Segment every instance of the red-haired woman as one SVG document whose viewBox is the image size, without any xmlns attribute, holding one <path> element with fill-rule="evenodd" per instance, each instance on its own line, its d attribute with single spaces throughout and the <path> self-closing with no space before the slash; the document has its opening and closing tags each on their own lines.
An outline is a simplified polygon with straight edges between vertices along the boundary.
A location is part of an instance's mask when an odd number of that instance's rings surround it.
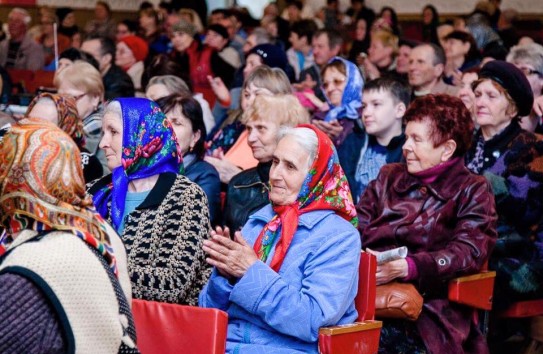
<svg viewBox="0 0 543 354">
<path fill-rule="evenodd" d="M 384 352 L 435 353 L 463 353 L 467 352 L 488 353 L 486 342 L 473 321 L 473 310 L 467 307 L 448 302 L 447 289 L 448 280 L 459 276 L 478 272 L 489 255 L 496 238 L 496 211 L 490 186 L 484 177 L 472 174 L 464 165 L 464 155 L 468 151 L 473 134 L 473 121 L 469 112 L 460 99 L 445 95 L 427 95 L 416 100 L 411 104 L 404 117 L 406 124 L 406 141 L 403 147 L 403 154 L 406 162 L 386 165 L 381 170 L 377 178 L 369 184 L 357 207 L 363 247 L 380 252 L 402 246 L 409 248 L 407 258 L 385 263 L 377 267 L 377 284 L 384 284 L 395 280 L 412 283 L 424 298 L 423 311 L 415 322 L 403 320 L 385 320 L 379 348 Z"/>
</svg>

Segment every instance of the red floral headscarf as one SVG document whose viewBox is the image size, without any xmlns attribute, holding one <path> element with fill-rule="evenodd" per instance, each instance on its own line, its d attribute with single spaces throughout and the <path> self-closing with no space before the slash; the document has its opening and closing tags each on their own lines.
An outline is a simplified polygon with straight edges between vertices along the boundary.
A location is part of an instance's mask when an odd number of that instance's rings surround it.
<svg viewBox="0 0 543 354">
<path fill-rule="evenodd" d="M 264 227 L 254 245 L 254 250 L 262 261 L 266 261 L 276 238 L 279 233 L 280 237 L 275 248 L 275 253 L 270 265 L 275 271 L 279 270 L 298 227 L 299 215 L 317 210 L 332 210 L 356 227 L 358 223 L 358 219 L 346 177 L 340 165 L 335 147 L 327 135 L 312 125 L 305 124 L 297 126 L 311 129 L 316 133 L 318 140 L 317 154 L 311 167 L 303 183 L 297 199 L 292 205 L 272 205 L 276 214 Z"/>
</svg>

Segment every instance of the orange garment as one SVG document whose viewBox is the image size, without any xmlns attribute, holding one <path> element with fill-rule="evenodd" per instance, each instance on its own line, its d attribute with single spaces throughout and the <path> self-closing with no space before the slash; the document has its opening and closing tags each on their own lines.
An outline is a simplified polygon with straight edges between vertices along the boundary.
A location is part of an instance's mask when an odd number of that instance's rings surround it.
<svg viewBox="0 0 543 354">
<path fill-rule="evenodd" d="M 224 157 L 235 165 L 245 170 L 251 168 L 256 167 L 258 161 L 253 157 L 252 150 L 248 144 L 247 139 L 248 135 L 247 130 L 244 130 L 232 147 L 228 151 Z"/>
</svg>

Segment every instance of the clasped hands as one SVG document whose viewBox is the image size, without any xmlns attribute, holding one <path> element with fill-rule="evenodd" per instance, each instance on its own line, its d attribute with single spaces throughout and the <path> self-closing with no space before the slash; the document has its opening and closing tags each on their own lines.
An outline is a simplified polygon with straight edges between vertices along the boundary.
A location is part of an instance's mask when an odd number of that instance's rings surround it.
<svg viewBox="0 0 543 354">
<path fill-rule="evenodd" d="M 397 260 L 391 261 L 377 266 L 376 275 L 376 285 L 386 284 L 392 281 L 397 278 L 405 278 L 408 274 L 408 265 L 405 257 Z M 367 252 L 374 255 L 378 255 L 380 252 L 376 251 L 366 248 Z"/>
<path fill-rule="evenodd" d="M 206 262 L 216 268 L 220 274 L 227 278 L 241 278 L 246 272 L 258 259 L 256 254 L 252 247 L 245 241 L 240 231 L 235 231 L 233 241 L 230 237 L 230 231 L 228 227 L 222 228 L 217 226 L 215 230 L 210 231 L 211 238 L 204 241 L 203 250 L 207 255 Z"/>
</svg>

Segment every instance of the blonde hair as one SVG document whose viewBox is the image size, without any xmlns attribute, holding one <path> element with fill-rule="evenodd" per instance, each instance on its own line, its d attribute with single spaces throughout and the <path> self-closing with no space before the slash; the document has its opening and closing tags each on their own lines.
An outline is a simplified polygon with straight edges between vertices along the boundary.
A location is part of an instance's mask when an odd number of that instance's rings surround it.
<svg viewBox="0 0 543 354">
<path fill-rule="evenodd" d="M 76 88 L 92 96 L 99 97 L 103 101 L 104 93 L 104 87 L 101 75 L 97 69 L 88 63 L 77 59 L 73 64 L 67 67 L 56 74 L 54 80 L 54 85 L 58 88 L 62 82 L 67 82 Z"/>
<path fill-rule="evenodd" d="M 391 32 L 383 30 L 377 30 L 371 33 L 371 41 L 377 40 L 381 42 L 385 47 L 391 47 L 393 50 L 393 56 L 397 55 L 399 48 L 399 38 Z"/>
<path fill-rule="evenodd" d="M 253 70 L 248 76 L 245 81 L 242 88 L 244 90 L 251 84 L 259 88 L 266 88 L 274 94 L 292 94 L 292 88 L 289 80 L 284 71 L 279 68 L 271 68 L 265 65 L 261 65 Z"/>
<path fill-rule="evenodd" d="M 258 95 L 255 99 L 253 103 L 242 116 L 241 122 L 246 125 L 249 121 L 262 120 L 273 121 L 279 126 L 283 126 L 294 127 L 300 124 L 305 124 L 309 123 L 309 113 L 300 103 L 298 99 L 293 94 L 285 94 L 272 96 L 268 95 Z"/>
</svg>

